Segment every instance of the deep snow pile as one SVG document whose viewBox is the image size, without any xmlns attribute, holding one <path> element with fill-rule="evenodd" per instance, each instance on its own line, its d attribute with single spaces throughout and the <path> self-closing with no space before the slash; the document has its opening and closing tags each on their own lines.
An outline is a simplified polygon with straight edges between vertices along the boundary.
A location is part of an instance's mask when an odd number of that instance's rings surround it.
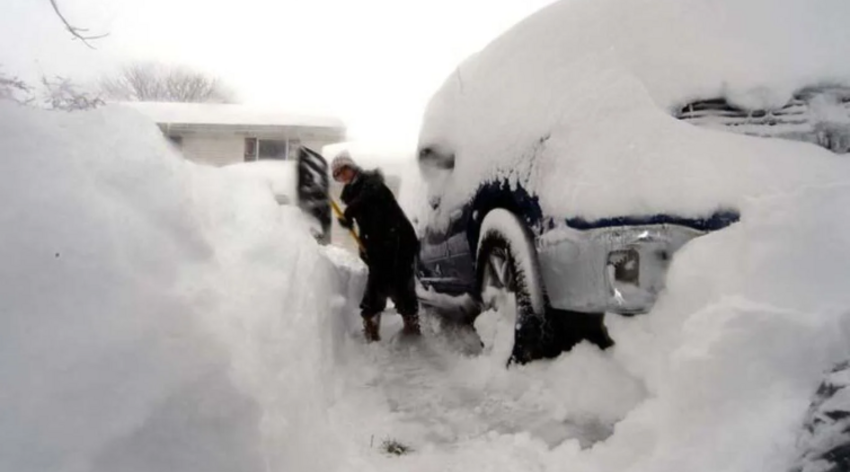
<svg viewBox="0 0 850 472">
<path fill-rule="evenodd" d="M 634 0 L 562 0 L 531 16 L 458 67 L 434 97 L 426 111 L 419 145 L 456 158 L 454 171 L 446 177 L 450 191 L 442 196 L 445 209 L 467 200 L 482 179 L 498 177 L 521 183 L 532 193 L 546 196 L 541 202 L 545 213 L 592 219 L 614 216 L 668 213 L 701 217 L 723 207 L 738 207 L 746 195 L 782 192 L 804 185 L 842 180 L 831 153 L 810 145 L 756 139 L 693 127 L 671 117 L 672 111 L 693 100 L 725 97 L 746 109 L 784 105 L 800 87 L 850 82 L 850 28 L 850 3 L 842 0 Z"/>
<path fill-rule="evenodd" d="M 727 230 L 697 240 L 678 255 L 669 277 L 668 291 L 648 317 L 636 320 L 617 320 L 611 323 L 612 335 L 620 341 L 614 355 L 644 380 L 653 397 L 618 426 L 617 433 L 602 451 L 623 448 L 630 470 L 786 470 L 796 454 L 795 444 L 802 431 L 802 419 L 824 371 L 850 354 L 850 296 L 843 286 L 848 275 L 850 224 L 833 219 L 850 200 L 850 183 L 751 200 L 744 209 L 747 219 Z"/>
<path fill-rule="evenodd" d="M 76 114 L 38 111 L 0 101 L 0 227 L 0 379 L 0 470 L 19 471 L 172 471 L 331 470 L 339 458 L 322 452 L 336 440 L 323 417 L 328 398 L 320 392 L 337 355 L 330 340 L 342 327 L 333 317 L 347 288 L 310 236 L 302 216 L 294 207 L 278 207 L 267 187 L 232 178 L 228 173 L 188 163 L 168 146 L 156 127 L 133 111 L 110 108 Z"/>
</svg>

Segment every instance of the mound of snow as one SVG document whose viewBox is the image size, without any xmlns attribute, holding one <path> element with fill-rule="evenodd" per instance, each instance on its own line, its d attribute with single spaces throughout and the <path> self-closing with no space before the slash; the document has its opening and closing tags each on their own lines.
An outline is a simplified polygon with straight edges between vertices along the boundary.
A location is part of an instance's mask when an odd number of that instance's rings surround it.
<svg viewBox="0 0 850 472">
<path fill-rule="evenodd" d="M 336 355 L 332 341 L 345 328 L 330 300 L 349 289 L 310 235 L 300 210 L 278 206 L 265 189 L 223 171 L 191 164 L 172 151 L 155 126 L 132 110 L 110 108 L 75 114 L 38 111 L 0 102 L 0 154 L 7 156 L 0 165 L 0 262 L 0 379 L 0 471 L 136 471 L 331 470 L 339 458 L 324 452 L 336 439 L 323 418 L 331 394 L 321 395 Z"/>
<path fill-rule="evenodd" d="M 850 185 L 804 189 L 797 193 L 749 201 L 744 209 L 749 218 L 730 229 L 697 240 L 677 256 L 670 274 L 668 291 L 650 315 L 636 320 L 612 319 L 611 333 L 619 343 L 614 354 L 634 373 L 644 379 L 654 398 L 620 424 L 616 434 L 606 446 L 632 452 L 629 470 L 733 470 L 737 471 L 786 470 L 792 461 L 804 415 L 823 372 L 850 354 L 850 295 L 843 286 L 850 262 L 850 224 L 833 218 L 850 200 Z"/>
</svg>

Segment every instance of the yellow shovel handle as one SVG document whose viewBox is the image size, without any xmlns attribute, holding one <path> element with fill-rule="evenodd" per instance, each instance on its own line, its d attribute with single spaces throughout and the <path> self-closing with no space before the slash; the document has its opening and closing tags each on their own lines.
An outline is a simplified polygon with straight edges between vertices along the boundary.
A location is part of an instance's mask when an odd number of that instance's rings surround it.
<svg viewBox="0 0 850 472">
<path fill-rule="evenodd" d="M 349 232 L 358 245 L 359 249 L 365 253 L 365 248 L 362 243 L 362 242 L 356 232 L 353 228 L 348 228 Z M 337 217 L 338 218 L 343 219 L 344 215 L 342 211 L 339 207 L 337 203 L 331 198 L 329 198 L 330 203 L 333 210 Z"/>
</svg>

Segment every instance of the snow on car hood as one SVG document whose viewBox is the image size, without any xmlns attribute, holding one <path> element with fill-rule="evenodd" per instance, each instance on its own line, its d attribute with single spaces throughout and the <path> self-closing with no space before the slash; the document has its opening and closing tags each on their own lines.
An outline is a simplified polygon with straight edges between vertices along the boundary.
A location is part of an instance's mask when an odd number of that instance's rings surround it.
<svg viewBox="0 0 850 472">
<path fill-rule="evenodd" d="M 670 113 L 690 100 L 723 96 L 738 107 L 751 108 L 782 106 L 799 88 L 821 84 L 850 84 L 850 28 L 850 4 L 842 0 L 790 0 L 779 6 L 772 0 L 563 0 L 531 16 L 460 66 L 446 81 L 426 109 L 419 146 L 455 156 L 454 170 L 445 177 L 441 209 L 447 212 L 467 200 L 483 180 L 498 178 L 521 184 L 538 197 L 546 214 L 593 219 L 613 216 L 670 213 L 686 216 L 702 216 L 722 208 L 739 208 L 745 198 L 840 182 L 849 169 L 847 160 L 811 144 L 734 135 L 726 132 L 702 129 L 676 120 Z"/>
</svg>

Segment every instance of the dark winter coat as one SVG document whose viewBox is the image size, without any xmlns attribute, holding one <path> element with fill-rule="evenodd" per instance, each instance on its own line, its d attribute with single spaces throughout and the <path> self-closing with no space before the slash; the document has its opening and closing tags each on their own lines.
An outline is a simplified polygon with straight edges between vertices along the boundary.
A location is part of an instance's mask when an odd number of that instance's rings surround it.
<svg viewBox="0 0 850 472">
<path fill-rule="evenodd" d="M 343 216 L 346 222 L 356 221 L 365 250 L 369 271 L 366 289 L 361 304 L 362 316 L 369 318 L 385 310 L 387 298 L 392 299 L 399 313 L 405 316 L 418 314 L 418 302 L 414 285 L 414 260 L 419 247 L 413 227 L 402 211 L 392 193 L 384 182 L 383 176 L 378 172 L 360 172 L 355 179 L 344 187 L 341 198 L 347 206 Z"/>
<path fill-rule="evenodd" d="M 344 187 L 341 198 L 346 205 L 344 216 L 347 221 L 356 221 L 371 269 L 374 263 L 397 263 L 399 258 L 412 266 L 413 260 L 418 250 L 418 242 L 414 229 L 397 202 L 393 194 L 384 182 L 383 176 L 377 171 L 361 171 L 354 180 Z"/>
</svg>

